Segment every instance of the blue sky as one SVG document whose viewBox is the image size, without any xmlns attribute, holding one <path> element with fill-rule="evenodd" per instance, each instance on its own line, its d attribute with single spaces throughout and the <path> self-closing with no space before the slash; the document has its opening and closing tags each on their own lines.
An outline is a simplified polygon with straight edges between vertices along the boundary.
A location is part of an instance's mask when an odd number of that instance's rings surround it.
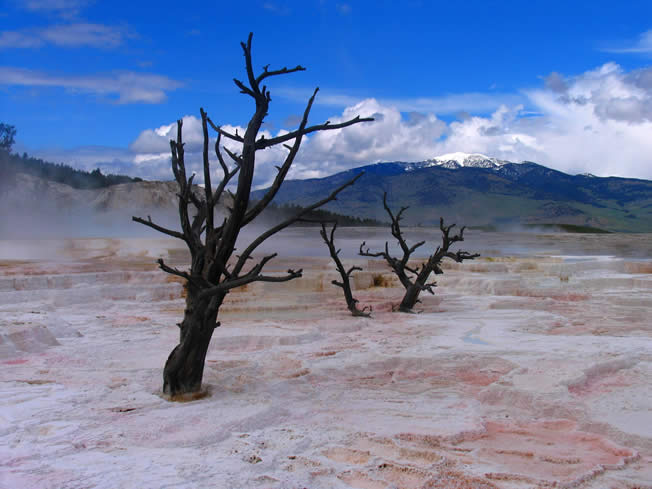
<svg viewBox="0 0 652 489">
<path fill-rule="evenodd" d="M 166 145 L 170 123 L 187 116 L 187 130 L 197 132 L 196 119 L 201 105 L 217 123 L 244 127 L 252 111 L 252 101 L 233 86 L 232 77 L 244 78 L 243 56 L 239 43 L 254 31 L 254 65 L 275 67 L 304 65 L 308 71 L 274 79 L 270 86 L 273 100 L 266 128 L 272 134 L 291 128 L 315 85 L 322 88 L 310 121 L 336 120 L 349 115 L 377 115 L 378 123 L 308 139 L 291 176 L 298 177 L 319 176 L 374 161 L 419 160 L 454 151 L 478 152 L 516 161 L 533 160 L 564 171 L 652 178 L 652 98 L 652 5 L 649 1 L 607 2 L 504 1 L 426 2 L 253 0 L 248 2 L 137 2 L 77 0 L 6 0 L 0 3 L 0 119 L 18 128 L 16 150 L 87 169 L 94 168 L 152 178 L 170 178 Z M 268 152 L 260 158 L 259 186 L 270 178 L 277 154 Z"/>
</svg>

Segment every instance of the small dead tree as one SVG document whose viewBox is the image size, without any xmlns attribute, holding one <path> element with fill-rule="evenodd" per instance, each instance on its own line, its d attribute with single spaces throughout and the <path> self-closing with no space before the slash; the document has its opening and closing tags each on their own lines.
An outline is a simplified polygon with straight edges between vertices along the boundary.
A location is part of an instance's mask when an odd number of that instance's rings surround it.
<svg viewBox="0 0 652 489">
<path fill-rule="evenodd" d="M 258 75 L 254 73 L 251 51 L 252 33 L 246 43 L 240 43 L 244 52 L 247 81 L 233 79 L 240 91 L 255 101 L 255 111 L 243 135 L 229 132 L 215 125 L 204 110 L 200 109 L 203 133 L 203 163 L 205 194 L 201 199 L 191 190 L 194 175 L 187 177 L 182 136 L 182 120 L 177 121 L 177 140 L 170 140 L 172 169 L 179 188 L 178 212 L 182 231 L 164 228 L 148 219 L 133 216 L 133 220 L 185 242 L 192 256 L 189 270 L 180 270 L 169 266 L 162 260 L 157 260 L 162 271 L 184 278 L 187 283 L 186 306 L 180 328 L 179 344 L 170 353 L 163 370 L 163 392 L 172 396 L 198 392 L 201 388 L 205 359 L 214 329 L 220 325 L 217 319 L 220 307 L 231 289 L 255 282 L 285 282 L 302 276 L 302 270 L 288 270 L 286 274 L 278 276 L 263 275 L 263 270 L 266 264 L 275 257 L 276 253 L 254 260 L 252 256 L 258 247 L 270 237 L 287 227 L 309 212 L 335 199 L 338 193 L 354 183 L 359 175 L 340 186 L 322 200 L 306 207 L 297 214 L 272 227 L 250 242 L 238 255 L 234 255 L 236 241 L 242 229 L 257 218 L 277 194 L 298 152 L 304 136 L 317 131 L 338 129 L 374 119 L 356 117 L 342 123 L 308 126 L 308 117 L 318 90 L 314 91 L 308 102 L 297 130 L 268 139 L 258 135 L 271 103 L 270 91 L 262 83 L 269 78 L 305 70 L 302 66 L 272 70 L 266 65 Z M 250 199 L 257 151 L 281 144 L 288 150 L 271 186 L 261 200 L 250 206 Z M 237 184 L 228 213 L 221 223 L 216 222 L 215 207 L 227 186 L 237 173 Z M 215 189 L 212 185 L 209 152 L 209 126 L 217 133 L 214 151 L 223 173 L 222 179 Z M 227 138 L 243 145 L 239 154 L 220 146 L 221 138 Z M 235 164 L 230 168 L 223 159 L 222 149 Z"/>
<path fill-rule="evenodd" d="M 387 204 L 387 193 L 383 194 L 383 205 L 391 220 L 391 233 L 398 242 L 403 254 L 401 258 L 390 255 L 388 243 L 386 241 L 384 251 L 373 253 L 367 248 L 365 249 L 366 242 L 360 244 L 359 255 L 370 257 L 383 257 L 406 290 L 403 298 L 397 309 L 402 312 L 411 312 L 418 301 L 420 293 L 425 290 L 434 295 L 433 287 L 437 286 L 435 282 L 428 282 L 431 273 L 443 274 L 440 264 L 443 258 L 448 258 L 460 263 L 465 260 L 473 259 L 481 255 L 458 250 L 454 253 L 450 251 L 450 246 L 457 242 L 464 241 L 463 235 L 465 227 L 461 228 L 459 234 L 449 234 L 455 225 L 444 226 L 444 220 L 440 217 L 440 229 L 442 233 L 442 243 L 427 260 L 415 268 L 408 265 L 413 252 L 426 243 L 421 241 L 411 246 L 408 245 L 403 236 L 400 226 L 402 215 L 409 207 L 402 207 L 395 216 Z"/>
<path fill-rule="evenodd" d="M 333 280 L 332 284 L 342 288 L 348 308 L 352 315 L 356 317 L 370 317 L 371 307 L 365 306 L 361 311 L 357 305 L 359 301 L 353 297 L 350 281 L 351 274 L 355 271 L 362 271 L 362 267 L 352 266 L 347 270 L 342 263 L 339 257 L 340 249 L 336 249 L 334 242 L 334 234 L 337 227 L 337 222 L 335 222 L 331 230 L 330 235 L 327 231 L 325 223 L 321 224 L 320 234 L 327 246 L 331 257 L 335 263 L 337 270 L 341 277 L 341 281 Z M 370 312 L 365 312 L 368 308 Z"/>
</svg>

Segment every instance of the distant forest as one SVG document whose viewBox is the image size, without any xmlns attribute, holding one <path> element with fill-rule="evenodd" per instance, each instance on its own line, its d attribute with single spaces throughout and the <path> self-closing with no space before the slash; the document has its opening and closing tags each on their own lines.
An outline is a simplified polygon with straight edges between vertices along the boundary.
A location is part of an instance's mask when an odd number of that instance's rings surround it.
<svg viewBox="0 0 652 489">
<path fill-rule="evenodd" d="M 96 169 L 90 172 L 75 169 L 67 165 L 48 162 L 24 154 L 21 156 L 0 150 L 0 184 L 11 182 L 17 173 L 26 173 L 43 179 L 68 185 L 78 189 L 94 189 L 103 188 L 118 184 L 143 181 L 139 178 L 132 178 L 124 175 L 102 174 L 100 170 Z M 333 222 L 337 221 L 340 226 L 383 226 L 382 222 L 372 219 L 365 219 L 333 213 L 325 210 L 317 209 L 306 214 L 305 221 L 298 222 L 294 226 L 312 226 L 317 225 L 322 221 Z M 301 206 L 290 204 L 277 205 L 272 202 L 266 211 L 267 216 L 276 222 L 286 219 L 302 210 Z"/>
<path fill-rule="evenodd" d="M 367 218 L 361 218 L 335 213 L 321 209 L 317 209 L 307 213 L 302 220 L 297 222 L 292 226 L 312 226 L 319 225 L 322 221 L 327 222 L 337 222 L 339 226 L 350 227 L 372 227 L 385 226 L 386 224 L 378 220 Z M 288 204 L 278 205 L 273 202 L 268 205 L 264 213 L 275 220 L 281 221 L 297 214 L 304 208 L 293 204 Z"/>
<path fill-rule="evenodd" d="M 62 163 L 56 164 L 32 157 L 25 153 L 21 156 L 11 151 L 15 139 L 16 129 L 12 124 L 0 123 L 0 187 L 13 185 L 17 174 L 21 173 L 70 186 L 79 189 L 96 189 L 103 188 L 118 184 L 144 181 L 140 178 L 134 178 L 122 175 L 102 174 L 99 168 L 89 172 L 76 169 Z M 321 222 L 336 222 L 341 226 L 379 226 L 384 224 L 379 221 L 366 218 L 360 218 L 333 213 L 322 209 L 317 209 L 307 213 L 302 220 L 296 222 L 294 226 L 312 226 L 317 225 Z M 286 203 L 282 205 L 271 203 L 264 212 L 270 220 L 281 222 L 297 214 L 304 209 L 300 206 Z"/>
<path fill-rule="evenodd" d="M 99 168 L 89 172 L 76 169 L 64 164 L 56 164 L 32 157 L 25 153 L 21 156 L 0 150 L 0 178 L 5 181 L 19 173 L 24 173 L 47 180 L 69 185 L 79 189 L 96 189 L 124 183 L 143 181 L 139 178 L 132 178 L 124 175 L 102 174 Z"/>
</svg>

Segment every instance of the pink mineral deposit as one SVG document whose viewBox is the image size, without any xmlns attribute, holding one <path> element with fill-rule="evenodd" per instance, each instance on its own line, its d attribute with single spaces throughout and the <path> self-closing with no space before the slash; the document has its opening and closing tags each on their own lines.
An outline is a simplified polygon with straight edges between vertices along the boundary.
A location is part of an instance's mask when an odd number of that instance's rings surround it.
<svg viewBox="0 0 652 489">
<path fill-rule="evenodd" d="M 162 366 L 175 342 L 184 305 L 182 285 L 154 268 L 159 255 L 177 267 L 187 262 L 176 243 L 165 240 L 121 239 L 52 240 L 49 255 L 29 256 L 29 247 L 13 242 L 2 242 L 0 260 L 0 488 L 12 489 L 209 487 L 280 489 L 525 489 L 544 488 L 628 489 L 652 487 L 652 272 L 649 261 L 617 257 L 618 235 L 601 236 L 604 255 L 577 259 L 564 253 L 565 240 L 576 247 L 578 238 L 562 234 L 554 240 L 557 251 L 534 246 L 512 256 L 486 256 L 471 263 L 448 265 L 433 295 L 423 294 L 420 314 L 392 313 L 402 291 L 382 264 L 346 254 L 345 261 L 362 267 L 353 286 L 361 304 L 373 306 L 373 318 L 352 318 L 331 280 L 338 277 L 327 257 L 286 256 L 269 263 L 279 271 L 303 266 L 304 278 L 283 284 L 253 284 L 229 294 L 208 354 L 202 394 L 185 402 L 169 402 L 160 395 Z M 289 230 L 294 255 L 307 239 L 320 246 L 318 232 Z M 494 240 L 486 246 L 498 250 L 502 239 L 516 240 L 517 236 L 476 235 L 476 239 Z M 650 249 L 650 236 L 629 237 L 642 250 Z M 20 257 L 6 253 L 11 249 L 21 250 Z"/>
</svg>

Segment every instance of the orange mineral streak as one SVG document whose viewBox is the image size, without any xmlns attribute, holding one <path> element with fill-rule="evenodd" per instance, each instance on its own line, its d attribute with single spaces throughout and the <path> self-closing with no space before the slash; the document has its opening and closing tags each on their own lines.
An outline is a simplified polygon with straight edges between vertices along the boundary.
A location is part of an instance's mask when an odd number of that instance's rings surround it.
<svg viewBox="0 0 652 489">
<path fill-rule="evenodd" d="M 476 437 L 472 436 L 457 445 L 463 447 L 473 447 L 477 460 L 502 469 L 487 474 L 488 478 L 505 480 L 508 474 L 526 477 L 546 483 L 558 482 L 570 487 L 588 479 L 596 477 L 608 469 L 617 469 L 637 458 L 637 452 L 617 445 L 601 436 L 580 431 L 574 422 L 567 420 L 552 420 L 539 422 L 510 424 L 495 422 L 487 422 L 485 426 L 486 432 Z"/>
<path fill-rule="evenodd" d="M 374 284 L 374 276 L 390 277 L 385 264 L 351 259 L 344 264 L 364 266 L 353 290 L 361 305 L 373 305 L 373 318 L 351 318 L 338 289 L 329 283 L 338 276 L 328 258 L 278 257 L 269 263 L 265 274 L 282 274 L 289 268 L 303 268 L 302 279 L 280 284 L 253 283 L 226 296 L 207 356 L 201 395 L 171 402 L 161 396 L 161 367 L 180 336 L 177 325 L 185 308 L 183 280 L 158 271 L 155 260 L 161 255 L 169 266 L 184 270 L 189 256 L 170 242 L 142 240 L 70 240 L 58 248 L 62 256 L 0 260 L 0 377 L 2 426 L 0 472 L 7 487 L 34 488 L 79 486 L 126 487 L 149 477 L 143 487 L 215 485 L 270 488 L 531 489 L 630 489 L 648 487 L 652 476 L 651 361 L 652 274 L 647 261 L 532 256 L 497 257 L 462 266 L 451 262 L 437 279 L 434 297 L 423 293 L 418 315 L 391 312 L 403 295 L 397 283 Z M 585 241 L 565 235 L 554 239 L 555 248 L 568 240 L 574 246 Z M 626 237 L 643 241 L 642 250 L 651 249 L 652 237 Z"/>
</svg>

